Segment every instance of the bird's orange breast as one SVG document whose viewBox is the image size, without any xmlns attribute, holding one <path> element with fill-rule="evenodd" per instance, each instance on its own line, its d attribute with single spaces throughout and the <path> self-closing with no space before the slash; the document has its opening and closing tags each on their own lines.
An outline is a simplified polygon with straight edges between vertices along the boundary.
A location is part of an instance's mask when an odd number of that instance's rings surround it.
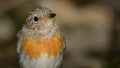
<svg viewBox="0 0 120 68">
<path fill-rule="evenodd" d="M 23 49 L 26 53 L 27 54 L 32 58 L 37 58 L 41 56 L 43 54 L 47 54 L 49 56 L 57 56 L 60 51 L 62 48 L 62 39 L 60 35 L 53 37 L 49 39 L 47 38 L 35 38 L 37 39 L 24 38 L 22 46 Z"/>
</svg>

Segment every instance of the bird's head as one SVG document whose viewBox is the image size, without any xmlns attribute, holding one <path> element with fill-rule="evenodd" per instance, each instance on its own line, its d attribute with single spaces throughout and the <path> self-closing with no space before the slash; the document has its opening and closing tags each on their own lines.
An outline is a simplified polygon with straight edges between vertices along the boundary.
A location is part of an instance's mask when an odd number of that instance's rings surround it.
<svg viewBox="0 0 120 68">
<path fill-rule="evenodd" d="M 56 14 L 52 12 L 49 8 L 44 7 L 40 7 L 38 6 L 33 10 L 31 11 L 29 17 L 27 19 L 27 25 L 29 25 L 33 27 L 34 29 L 37 25 L 38 26 L 47 27 L 45 28 L 52 26 L 55 22 L 55 18 Z M 34 28 L 34 26 L 35 26 L 35 27 Z"/>
</svg>

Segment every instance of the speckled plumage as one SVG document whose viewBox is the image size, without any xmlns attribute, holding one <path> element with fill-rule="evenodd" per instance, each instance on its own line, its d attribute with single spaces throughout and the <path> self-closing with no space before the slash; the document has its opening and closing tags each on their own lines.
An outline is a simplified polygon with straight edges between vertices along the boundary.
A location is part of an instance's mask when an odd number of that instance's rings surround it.
<svg viewBox="0 0 120 68">
<path fill-rule="evenodd" d="M 32 11 L 30 12 L 30 16 L 28 18 L 26 23 L 23 27 L 19 32 L 17 36 L 18 36 L 17 51 L 19 54 L 19 60 L 21 67 L 22 68 L 59 68 L 60 65 L 62 60 L 64 48 L 65 48 L 65 41 L 59 27 L 56 22 L 55 18 L 54 17 L 50 17 L 50 14 L 54 13 L 49 9 L 44 7 L 37 7 Z M 39 18 L 35 20 L 34 19 L 35 17 Z"/>
</svg>

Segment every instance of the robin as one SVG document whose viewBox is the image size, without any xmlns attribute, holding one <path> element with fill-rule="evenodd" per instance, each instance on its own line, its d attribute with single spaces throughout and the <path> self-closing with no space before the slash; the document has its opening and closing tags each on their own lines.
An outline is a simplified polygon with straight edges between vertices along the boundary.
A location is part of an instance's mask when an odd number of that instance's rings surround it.
<svg viewBox="0 0 120 68">
<path fill-rule="evenodd" d="M 56 14 L 54 13 L 49 9 L 45 7 L 41 7 L 37 6 L 33 11 L 31 11 L 26 23 L 18 33 L 17 38 L 18 36 L 17 51 L 19 55 L 19 61 L 21 68 L 59 68 L 63 57 L 63 53 L 65 48 L 65 41 L 63 35 L 60 30 L 59 26 L 58 26 L 56 21 L 55 18 Z"/>
</svg>

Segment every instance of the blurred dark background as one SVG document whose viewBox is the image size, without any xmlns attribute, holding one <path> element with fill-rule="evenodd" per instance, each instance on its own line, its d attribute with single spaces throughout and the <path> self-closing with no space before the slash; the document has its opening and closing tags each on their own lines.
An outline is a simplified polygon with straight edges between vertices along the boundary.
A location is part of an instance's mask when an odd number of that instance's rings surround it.
<svg viewBox="0 0 120 68">
<path fill-rule="evenodd" d="M 0 0 L 0 68 L 19 68 L 18 57 L 18 55 L 16 50 L 17 44 L 16 46 L 17 39 L 16 35 L 26 21 L 26 17 L 28 17 L 28 15 L 29 11 L 33 9 L 36 5 L 40 5 L 45 6 L 49 8 L 54 11 L 57 15 L 56 18 L 59 23 L 61 26 L 66 38 L 66 42 L 67 46 L 64 56 L 63 62 L 62 63 L 61 68 L 120 68 L 120 0 Z"/>
</svg>

